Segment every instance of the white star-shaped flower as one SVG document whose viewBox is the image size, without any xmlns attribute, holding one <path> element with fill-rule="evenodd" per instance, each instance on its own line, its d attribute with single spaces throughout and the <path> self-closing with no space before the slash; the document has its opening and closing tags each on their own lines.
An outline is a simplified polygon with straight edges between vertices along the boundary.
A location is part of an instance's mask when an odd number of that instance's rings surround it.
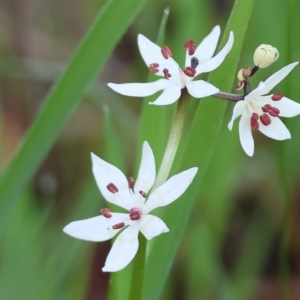
<svg viewBox="0 0 300 300">
<path fill-rule="evenodd" d="M 102 270 L 108 272 L 113 272 L 121 270 L 131 262 L 137 252 L 139 244 L 138 239 L 138 235 L 139 231 L 149 240 L 161 234 L 170 231 L 165 223 L 159 218 L 149 213 L 156 208 L 170 204 L 182 195 L 191 183 L 199 168 L 194 167 L 173 176 L 160 186 L 148 195 L 147 194 L 152 187 L 154 183 L 156 175 L 154 155 L 148 143 L 144 142 L 143 147 L 141 164 L 136 182 L 131 178 L 127 179 L 119 169 L 96 156 L 92 154 L 93 171 L 96 182 L 104 198 L 109 202 L 119 206 L 125 209 L 128 213 L 115 213 L 106 208 L 101 210 L 102 215 L 87 219 L 73 222 L 67 225 L 62 231 L 76 238 L 91 241 L 105 241 L 113 237 L 119 233 L 106 260 L 105 265 Z"/>
<path fill-rule="evenodd" d="M 222 63 L 232 47 L 234 39 L 233 32 L 231 32 L 227 43 L 219 53 L 213 57 L 214 52 L 215 52 L 220 34 L 220 27 L 216 26 L 212 31 L 201 43 L 197 48 L 192 40 L 186 41 L 185 46 L 186 52 L 185 69 L 182 71 L 178 64 L 173 60 L 171 50 L 166 46 L 162 48 L 152 42 L 144 36 L 140 34 L 138 36 L 138 44 L 141 55 L 150 71 L 156 75 L 165 77 L 165 79 L 160 79 L 154 82 L 148 83 L 130 83 L 122 84 L 108 83 L 108 86 L 115 91 L 123 95 L 137 97 L 144 97 L 152 95 L 159 91 L 163 90 L 162 94 L 153 102 L 149 104 L 162 105 L 172 104 L 180 98 L 182 89 L 186 88 L 191 96 L 196 98 L 200 98 L 212 95 L 218 93 L 219 89 L 204 80 L 192 81 L 195 77 L 202 73 L 206 73 L 216 69 Z"/>
<path fill-rule="evenodd" d="M 247 155 L 252 156 L 254 152 L 254 142 L 251 130 L 258 130 L 265 135 L 276 140 L 282 140 L 291 138 L 291 134 L 279 117 L 293 117 L 300 114 L 300 104 L 285 97 L 280 93 L 263 96 L 270 92 L 273 88 L 275 86 L 287 76 L 298 63 L 297 61 L 283 68 L 271 76 L 264 82 L 260 82 L 257 88 L 245 96 L 244 100 L 237 102 L 234 108 L 232 118 L 228 125 L 229 130 L 232 129 L 234 120 L 241 115 L 241 118 L 239 124 L 239 135 L 241 144 Z"/>
</svg>

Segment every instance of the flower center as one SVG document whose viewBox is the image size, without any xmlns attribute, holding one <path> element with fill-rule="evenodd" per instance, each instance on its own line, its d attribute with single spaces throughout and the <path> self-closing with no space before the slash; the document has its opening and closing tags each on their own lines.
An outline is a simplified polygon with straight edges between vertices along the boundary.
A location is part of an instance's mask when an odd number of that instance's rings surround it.
<svg viewBox="0 0 300 300">
<path fill-rule="evenodd" d="M 131 208 L 129 212 L 129 216 L 131 220 L 137 220 L 141 219 L 142 215 L 142 212 L 140 208 L 134 207 L 132 208 Z"/>
</svg>

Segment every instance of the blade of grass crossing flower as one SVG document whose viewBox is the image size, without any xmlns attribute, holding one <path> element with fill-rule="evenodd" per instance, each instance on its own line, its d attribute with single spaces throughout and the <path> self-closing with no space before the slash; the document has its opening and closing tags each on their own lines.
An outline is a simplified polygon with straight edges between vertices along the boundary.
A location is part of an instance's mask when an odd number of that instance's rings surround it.
<svg viewBox="0 0 300 300">
<path fill-rule="evenodd" d="M 192 205 L 198 194 L 214 148 L 226 108 L 226 103 L 218 100 L 211 99 L 207 99 L 201 101 L 185 151 L 180 169 L 185 169 L 192 166 L 199 166 L 199 173 L 182 199 L 174 203 L 169 207 L 165 209 L 164 218 L 171 231 L 162 239 L 153 242 L 154 245 L 148 259 L 147 264 L 152 268 L 146 268 L 145 282 L 143 296 L 143 300 L 154 299 L 158 299 L 162 289 L 182 236 L 188 221 Z M 232 50 L 220 68 L 211 73 L 209 77 L 209 81 L 217 86 L 221 89 L 228 90 L 232 88 L 236 75 L 238 61 L 252 8 L 253 0 L 236 1 L 229 20 L 223 37 L 222 44 L 227 41 L 230 30 L 234 31 L 235 37 L 235 42 Z"/>
<path fill-rule="evenodd" d="M 49 94 L 42 107 L 35 121 L 32 125 L 17 156 L 1 178 L 0 187 L 0 198 L 1 220 L 3 221 L 15 203 L 20 199 L 19 195 L 25 185 L 30 179 L 54 143 L 60 132 L 71 116 L 80 102 L 88 86 L 96 76 L 122 35 L 131 23 L 141 8 L 146 2 L 146 0 L 129 0 L 125 2 L 121 0 L 108 1 L 97 17 L 94 23 L 74 54 L 64 73 L 58 82 Z"/>
</svg>

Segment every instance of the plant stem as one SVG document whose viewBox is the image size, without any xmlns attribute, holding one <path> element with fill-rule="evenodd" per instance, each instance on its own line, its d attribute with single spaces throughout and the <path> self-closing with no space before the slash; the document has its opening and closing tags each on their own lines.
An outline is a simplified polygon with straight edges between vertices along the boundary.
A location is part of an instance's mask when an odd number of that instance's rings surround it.
<svg viewBox="0 0 300 300">
<path fill-rule="evenodd" d="M 162 162 L 153 187 L 153 190 L 162 184 L 167 179 L 173 163 L 178 147 L 184 123 L 186 112 L 190 97 L 186 90 L 183 90 L 180 98 L 178 101 L 176 110 L 174 116 L 167 144 L 162 161 Z"/>
<path fill-rule="evenodd" d="M 133 270 L 132 275 L 130 292 L 129 299 L 132 300 L 140 300 L 142 296 L 143 281 L 144 277 L 145 267 L 146 249 L 147 243 L 146 239 L 140 232 L 139 235 L 139 248 L 134 260 Z"/>
<path fill-rule="evenodd" d="M 226 100 L 230 101 L 237 102 L 244 99 L 244 95 L 238 95 L 230 93 L 220 91 L 220 92 L 213 95 L 212 96 L 217 98 Z"/>
</svg>

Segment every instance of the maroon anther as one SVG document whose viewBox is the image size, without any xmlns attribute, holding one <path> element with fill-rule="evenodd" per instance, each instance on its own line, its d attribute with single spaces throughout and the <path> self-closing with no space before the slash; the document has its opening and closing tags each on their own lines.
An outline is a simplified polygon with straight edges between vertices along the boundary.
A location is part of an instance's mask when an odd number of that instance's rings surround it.
<svg viewBox="0 0 300 300">
<path fill-rule="evenodd" d="M 153 63 L 149 65 L 149 71 L 153 73 L 158 73 L 159 71 L 158 66 L 159 68 L 159 64 L 157 63 Z"/>
<path fill-rule="evenodd" d="M 272 116 L 274 117 L 278 117 L 280 112 L 280 110 L 275 107 L 273 107 L 269 104 L 266 104 L 266 105 L 262 107 L 263 112 L 267 113 Z"/>
<path fill-rule="evenodd" d="M 123 222 L 119 223 L 118 223 L 112 226 L 113 229 L 120 229 L 124 227 L 125 225 L 125 223 Z"/>
<path fill-rule="evenodd" d="M 193 55 L 195 52 L 196 47 L 194 42 L 193 40 L 189 40 L 185 43 L 184 48 L 189 51 L 189 55 Z"/>
<path fill-rule="evenodd" d="M 164 77 L 167 78 L 167 79 L 171 77 L 171 74 L 170 74 L 168 69 L 164 68 L 166 69 L 163 69 Z"/>
<path fill-rule="evenodd" d="M 276 94 L 275 94 L 270 98 L 274 101 L 278 101 L 282 99 L 283 98 L 283 94 L 282 93 L 278 93 Z"/>
<path fill-rule="evenodd" d="M 118 188 L 112 183 L 110 183 L 107 185 L 107 189 L 112 193 L 113 193 L 113 194 L 118 192 Z"/>
<path fill-rule="evenodd" d="M 135 182 L 133 177 L 129 177 L 128 180 L 128 182 L 129 188 L 133 189 L 134 187 Z"/>
<path fill-rule="evenodd" d="M 130 214 L 130 219 L 133 220 L 137 220 L 141 219 L 141 214 L 139 212 L 135 212 Z"/>
<path fill-rule="evenodd" d="M 112 211 L 108 208 L 104 208 L 102 209 L 101 210 L 101 214 L 106 218 L 111 218 L 112 217 L 111 212 Z"/>
<path fill-rule="evenodd" d="M 269 126 L 267 125 L 271 124 L 271 120 L 269 116 L 270 115 L 264 114 L 260 116 L 260 119 L 262 123 L 266 126 Z"/>
<path fill-rule="evenodd" d="M 140 190 L 139 192 L 145 199 L 147 196 L 147 194 L 143 191 Z"/>
<path fill-rule="evenodd" d="M 193 67 L 189 67 L 189 66 L 184 69 L 184 74 L 190 77 L 194 77 L 196 73 L 196 71 Z"/>
<path fill-rule="evenodd" d="M 259 125 L 258 121 L 259 117 L 257 113 L 253 113 L 251 117 L 250 126 L 251 124 L 251 129 L 253 130 L 257 130 L 259 129 Z"/>
<path fill-rule="evenodd" d="M 169 47 L 167 46 L 165 46 L 161 48 L 161 52 L 164 58 L 167 59 L 170 57 L 172 57 L 172 53 Z"/>
</svg>

